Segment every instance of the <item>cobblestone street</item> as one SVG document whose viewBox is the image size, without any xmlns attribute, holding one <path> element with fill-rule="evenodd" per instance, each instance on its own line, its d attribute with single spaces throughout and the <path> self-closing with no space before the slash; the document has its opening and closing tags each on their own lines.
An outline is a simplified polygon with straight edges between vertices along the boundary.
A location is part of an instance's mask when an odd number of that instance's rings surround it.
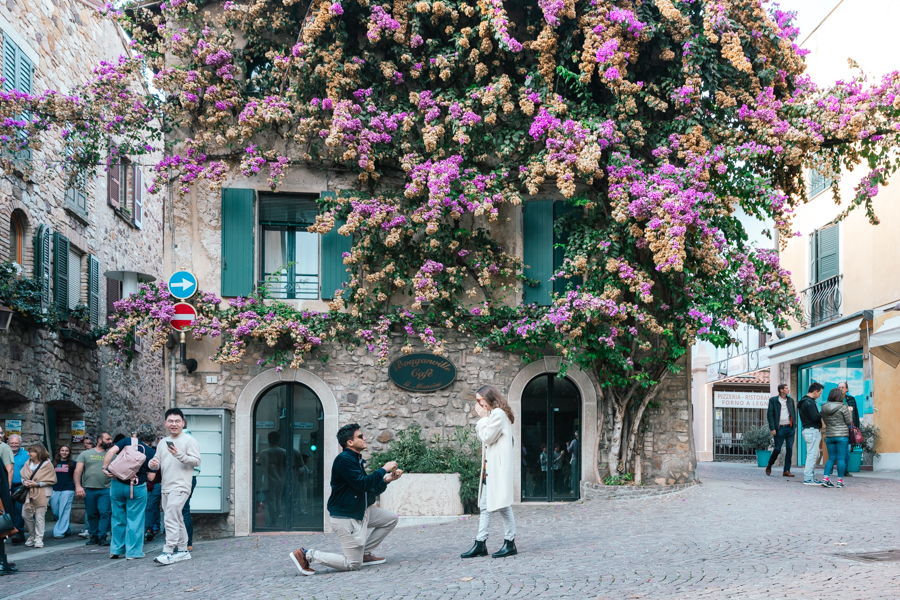
<svg viewBox="0 0 900 600">
<path fill-rule="evenodd" d="M 865 477 L 851 478 L 844 490 L 804 486 L 799 468 L 797 478 L 766 477 L 761 469 L 745 465 L 707 464 L 699 466 L 703 484 L 680 494 L 643 500 L 586 502 L 567 505 L 517 507 L 519 556 L 504 560 L 486 558 L 464 561 L 458 555 L 470 546 L 475 532 L 475 521 L 394 530 L 379 553 L 389 558 L 386 564 L 352 573 L 319 572 L 315 577 L 301 577 L 286 556 L 298 545 L 339 552 L 336 535 L 325 534 L 261 536 L 196 543 L 193 560 L 166 568 L 152 563 L 152 552 L 142 561 L 111 561 L 104 552 L 80 547 L 17 560 L 21 574 L 0 579 L 0 597 L 9 599 L 86 598 L 182 598 L 199 599 L 264 598 L 318 599 L 461 598 L 797 598 L 896 598 L 900 574 L 898 562 L 864 562 L 847 558 L 846 554 L 900 549 L 897 521 L 900 516 L 900 480 Z M 492 530 L 489 550 L 500 547 L 498 522 Z"/>
</svg>

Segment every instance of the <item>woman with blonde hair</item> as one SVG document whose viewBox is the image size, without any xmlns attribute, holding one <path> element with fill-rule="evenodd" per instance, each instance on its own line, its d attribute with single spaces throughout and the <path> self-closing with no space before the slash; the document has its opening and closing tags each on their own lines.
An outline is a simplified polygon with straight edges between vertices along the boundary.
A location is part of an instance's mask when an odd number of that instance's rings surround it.
<svg viewBox="0 0 900 600">
<path fill-rule="evenodd" d="M 56 474 L 47 449 L 40 443 L 34 443 L 27 448 L 29 459 L 20 471 L 23 486 L 29 490 L 22 510 L 22 514 L 28 535 L 25 545 L 37 548 L 42 548 L 46 513 L 52 491 L 52 487 L 57 481 Z"/>
<path fill-rule="evenodd" d="M 461 555 L 461 559 L 488 555 L 486 543 L 492 513 L 498 513 L 504 525 L 504 544 L 500 550 L 492 554 L 495 559 L 517 554 L 515 543 L 515 520 L 511 506 L 513 502 L 513 474 L 515 455 L 514 451 L 512 426 L 514 416 L 505 398 L 493 386 L 483 386 L 476 394 L 476 413 L 480 418 L 476 425 L 476 432 L 482 443 L 483 458 L 479 491 L 479 503 L 480 513 L 479 526 L 474 545 L 469 551 Z"/>
</svg>

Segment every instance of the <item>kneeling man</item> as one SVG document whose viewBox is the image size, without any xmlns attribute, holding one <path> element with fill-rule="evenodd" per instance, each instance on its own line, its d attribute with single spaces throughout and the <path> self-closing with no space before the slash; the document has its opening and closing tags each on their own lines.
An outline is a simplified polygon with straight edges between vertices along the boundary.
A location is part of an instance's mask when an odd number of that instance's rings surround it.
<svg viewBox="0 0 900 600">
<path fill-rule="evenodd" d="M 357 423 L 342 426 L 337 433 L 337 439 L 343 450 L 334 460 L 331 478 L 331 494 L 327 504 L 331 525 L 340 538 L 343 555 L 328 553 L 312 549 L 299 548 L 290 554 L 290 558 L 303 575 L 315 575 L 310 563 L 317 563 L 342 571 L 357 570 L 362 566 L 381 564 L 386 561 L 371 554 L 398 523 L 398 514 L 372 506 L 376 497 L 386 489 L 387 484 L 398 479 L 402 474 L 394 460 L 367 476 L 361 454 L 367 447 L 367 442 Z"/>
</svg>

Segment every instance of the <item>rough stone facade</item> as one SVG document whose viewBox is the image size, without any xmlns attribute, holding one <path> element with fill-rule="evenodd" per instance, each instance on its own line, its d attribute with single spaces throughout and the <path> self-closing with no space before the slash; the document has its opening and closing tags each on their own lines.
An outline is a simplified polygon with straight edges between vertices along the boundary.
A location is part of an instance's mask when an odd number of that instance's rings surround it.
<svg viewBox="0 0 900 600">
<path fill-rule="evenodd" d="M 128 369 L 106 366 L 112 358 L 111 352 L 65 339 L 62 332 L 38 329 L 15 317 L 10 332 L 0 333 L 0 419 L 21 419 L 25 443 L 55 435 L 51 445 L 70 444 L 72 420 L 85 420 L 88 432 L 126 433 L 145 420 L 161 427 L 165 399 L 164 376 L 160 356 L 142 352 Z M 80 288 L 77 303 L 88 304 L 88 255 L 94 255 L 99 263 L 99 325 L 107 322 L 107 271 L 132 271 L 160 277 L 162 261 L 163 199 L 144 194 L 142 227 L 138 227 L 128 209 L 132 207 L 134 190 L 130 176 L 125 206 L 118 210 L 108 204 L 107 171 L 99 167 L 86 187 L 87 211 L 81 213 L 66 205 L 66 181 L 57 169 L 62 141 L 54 135 L 44 134 L 43 147 L 32 152 L 33 174 L 27 178 L 17 171 L 0 176 L 0 261 L 21 262 L 26 276 L 34 276 L 35 249 L 34 236 L 41 224 L 65 236 L 81 262 L 81 281 L 68 289 Z M 12 42 L 34 63 L 33 94 L 54 90 L 65 92 L 90 78 L 92 68 L 102 60 L 113 60 L 127 51 L 122 35 L 112 21 L 99 17 L 96 8 L 103 4 L 86 0 L 31 0 L 0 3 L 0 32 L 5 43 Z M 11 221 L 15 217 L 22 226 L 21 256 L 11 242 Z M 55 432 L 49 429 L 46 406 L 55 409 Z"/>
</svg>

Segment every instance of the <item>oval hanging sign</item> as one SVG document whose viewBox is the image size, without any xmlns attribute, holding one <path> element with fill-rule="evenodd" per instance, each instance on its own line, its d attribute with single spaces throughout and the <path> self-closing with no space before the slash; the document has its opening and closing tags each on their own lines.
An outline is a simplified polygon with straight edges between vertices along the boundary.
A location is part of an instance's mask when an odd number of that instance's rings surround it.
<svg viewBox="0 0 900 600">
<path fill-rule="evenodd" d="M 428 392 L 440 390 L 452 384 L 456 376 L 456 369 L 454 364 L 446 358 L 431 354 L 419 353 L 400 357 L 391 362 L 389 369 L 389 377 L 400 388 L 414 392 Z"/>
</svg>

